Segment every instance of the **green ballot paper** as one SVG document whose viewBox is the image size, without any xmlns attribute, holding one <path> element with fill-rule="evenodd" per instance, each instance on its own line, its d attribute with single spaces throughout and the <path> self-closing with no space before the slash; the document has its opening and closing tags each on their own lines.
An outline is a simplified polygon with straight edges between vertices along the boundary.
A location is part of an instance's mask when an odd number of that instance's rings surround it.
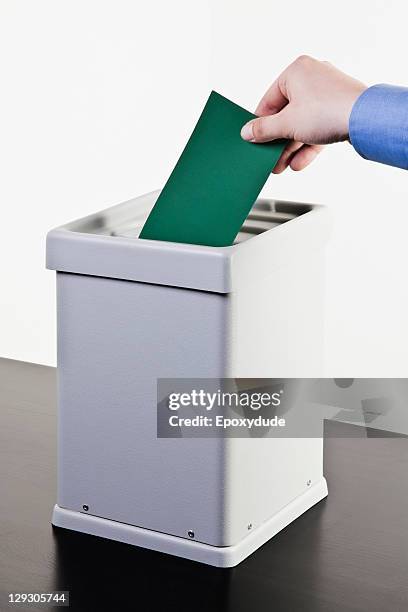
<svg viewBox="0 0 408 612">
<path fill-rule="evenodd" d="M 185 148 L 154 206 L 141 231 L 140 238 L 213 246 L 228 246 L 232 244 L 264 184 L 284 149 L 286 141 L 258 144 L 247 142 L 241 138 L 240 131 L 243 125 L 256 116 L 213 91 L 210 95 L 201 115 Z"/>
</svg>

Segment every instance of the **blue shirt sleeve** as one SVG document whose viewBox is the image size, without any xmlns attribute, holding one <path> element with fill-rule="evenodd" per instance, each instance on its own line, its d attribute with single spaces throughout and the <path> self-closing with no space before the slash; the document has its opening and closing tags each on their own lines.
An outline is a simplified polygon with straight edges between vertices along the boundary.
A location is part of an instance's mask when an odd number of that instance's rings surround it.
<svg viewBox="0 0 408 612">
<path fill-rule="evenodd" d="M 353 106 L 349 122 L 349 132 L 350 140 L 354 148 L 363 158 L 408 170 L 408 88 L 381 84 L 370 87 L 362 93 Z"/>
</svg>

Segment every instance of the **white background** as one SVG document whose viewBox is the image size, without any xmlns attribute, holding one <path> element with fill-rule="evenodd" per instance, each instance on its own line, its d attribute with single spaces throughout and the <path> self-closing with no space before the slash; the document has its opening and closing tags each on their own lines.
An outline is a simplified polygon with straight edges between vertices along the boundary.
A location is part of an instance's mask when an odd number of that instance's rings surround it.
<svg viewBox="0 0 408 612">
<path fill-rule="evenodd" d="M 45 233 L 52 227 L 161 186 L 175 162 L 212 87 L 251 110 L 277 73 L 302 52 L 330 61 L 369 84 L 384 82 L 408 85 L 405 41 L 408 10 L 405 0 L 347 0 L 339 4 L 320 0 L 285 3 L 259 0 L 174 1 L 110 1 L 0 0 L 0 52 L 1 74 L 0 121 L 0 195 L 2 207 L 0 318 L 0 356 L 55 365 L 55 325 L 54 274 L 44 269 Z M 264 193 L 281 198 L 328 204 L 334 215 L 334 230 L 328 251 L 327 366 L 325 376 L 408 376 L 408 284 L 406 279 L 408 208 L 408 178 L 406 172 L 362 161 L 348 143 L 329 147 L 307 171 L 270 177 Z"/>
</svg>

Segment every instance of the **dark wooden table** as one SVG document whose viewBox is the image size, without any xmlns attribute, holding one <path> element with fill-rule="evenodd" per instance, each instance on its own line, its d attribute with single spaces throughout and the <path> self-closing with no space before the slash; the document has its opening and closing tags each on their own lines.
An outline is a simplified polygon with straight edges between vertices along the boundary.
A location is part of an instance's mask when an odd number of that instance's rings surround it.
<svg viewBox="0 0 408 612">
<path fill-rule="evenodd" d="M 51 511 L 56 499 L 56 442 L 55 369 L 7 360 L 0 360 L 0 611 L 20 608 L 7 606 L 8 592 L 47 592 L 51 590 L 69 590 L 72 610 L 133 610 L 218 611 L 315 611 L 407 612 L 408 606 L 408 439 L 395 437 L 356 437 L 356 428 L 336 423 L 326 425 L 325 472 L 329 485 L 329 497 L 306 513 L 236 568 L 223 570 L 114 542 L 52 528 L 50 523 Z M 26 610 L 51 609 L 32 606 Z M 346 437 L 336 437 L 341 428 Z"/>
</svg>

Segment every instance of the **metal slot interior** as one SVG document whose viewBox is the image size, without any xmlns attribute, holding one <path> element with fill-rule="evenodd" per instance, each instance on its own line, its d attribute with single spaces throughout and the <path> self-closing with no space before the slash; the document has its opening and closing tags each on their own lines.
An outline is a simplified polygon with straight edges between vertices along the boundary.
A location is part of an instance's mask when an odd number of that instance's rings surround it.
<svg viewBox="0 0 408 612">
<path fill-rule="evenodd" d="M 236 238 L 233 244 L 238 244 L 249 239 L 254 235 L 258 235 L 266 231 L 289 221 L 309 211 L 310 207 L 307 205 L 299 205 L 275 200 L 259 199 L 253 207 Z"/>
</svg>

